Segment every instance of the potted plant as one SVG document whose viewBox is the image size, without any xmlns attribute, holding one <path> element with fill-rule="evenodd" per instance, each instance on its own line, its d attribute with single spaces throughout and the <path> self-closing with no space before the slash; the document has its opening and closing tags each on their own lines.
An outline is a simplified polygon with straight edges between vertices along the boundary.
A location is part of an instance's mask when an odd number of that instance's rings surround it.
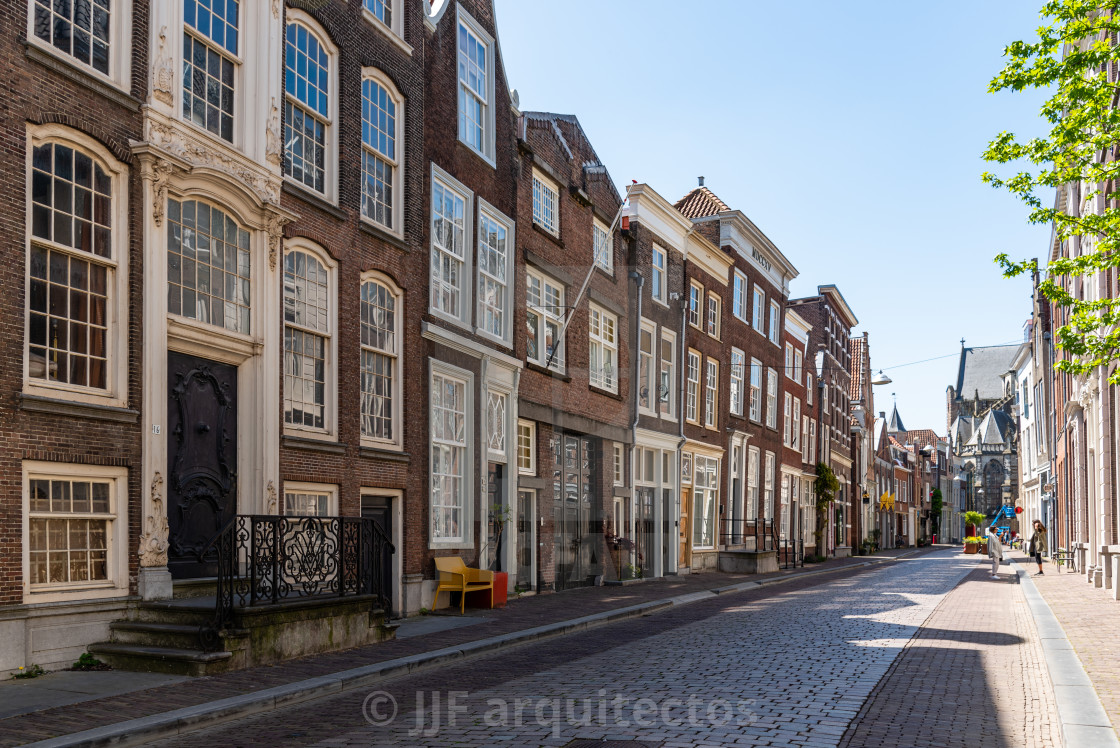
<svg viewBox="0 0 1120 748">
<path fill-rule="evenodd" d="M 964 518 L 966 526 L 966 536 L 977 536 L 978 530 L 986 518 L 982 513 L 975 511 L 967 511 L 961 514 Z"/>
<path fill-rule="evenodd" d="M 978 553 L 980 538 L 973 535 L 971 536 L 967 536 L 964 540 L 964 552 L 967 554 L 974 554 Z"/>
</svg>

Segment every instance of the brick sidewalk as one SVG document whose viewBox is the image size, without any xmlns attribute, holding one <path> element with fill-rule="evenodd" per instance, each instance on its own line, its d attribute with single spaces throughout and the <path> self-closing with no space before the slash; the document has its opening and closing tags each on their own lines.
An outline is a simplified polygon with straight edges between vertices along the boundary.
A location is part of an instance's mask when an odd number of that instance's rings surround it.
<svg viewBox="0 0 1120 748">
<path fill-rule="evenodd" d="M 986 558 L 941 602 L 892 665 L 845 734 L 840 747 L 873 748 L 893 746 L 970 748 L 981 745 L 1050 747 L 1062 745 L 1060 723 L 1043 650 L 1014 568 L 1001 567 L 1001 580 L 989 579 L 990 567 Z"/>
<path fill-rule="evenodd" d="M 1043 576 L 1032 576 L 1033 581 L 1063 628 L 1096 690 L 1114 728 L 1120 727 L 1120 602 L 1111 598 L 1111 591 L 1095 588 L 1087 582 L 1084 575 L 1058 571 L 1054 564 L 1045 562 Z M 1008 554 L 1032 575 L 1037 572 L 1037 567 L 1021 552 L 1013 551 Z"/>
<path fill-rule="evenodd" d="M 750 581 L 776 580 L 765 588 L 767 596 L 777 594 L 794 582 L 800 572 L 835 568 L 835 573 L 803 579 L 799 586 L 807 586 L 879 568 L 879 564 L 867 565 L 868 557 L 836 559 L 795 570 L 762 575 L 709 573 L 667 578 L 628 586 L 585 588 L 513 600 L 504 610 L 471 610 L 471 616 L 487 619 L 474 625 L 344 651 L 308 657 L 264 667 L 258 667 L 41 711 L 0 720 L 0 748 L 4 748 L 248 693 L 353 668 L 422 653 L 606 611 Z M 904 549 L 880 553 L 874 558 L 889 558 L 907 553 Z"/>
</svg>

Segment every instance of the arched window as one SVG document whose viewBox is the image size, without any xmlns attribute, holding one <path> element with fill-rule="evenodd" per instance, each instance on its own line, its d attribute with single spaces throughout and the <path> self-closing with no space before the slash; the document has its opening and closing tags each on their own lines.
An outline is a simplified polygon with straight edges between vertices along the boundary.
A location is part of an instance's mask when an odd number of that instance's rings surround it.
<svg viewBox="0 0 1120 748">
<path fill-rule="evenodd" d="M 318 192 L 326 194 L 330 129 L 332 124 L 331 53 L 323 39 L 304 22 L 298 21 L 287 24 L 285 58 L 284 171 L 285 175 Z"/>
<path fill-rule="evenodd" d="M 361 431 L 363 439 L 397 445 L 401 443 L 399 418 L 400 406 L 400 327 L 402 315 L 399 292 L 388 282 L 375 277 L 364 280 L 361 286 Z"/>
<path fill-rule="evenodd" d="M 333 305 L 331 299 L 331 281 L 328 268 L 311 252 L 293 248 L 285 254 L 283 308 L 285 327 L 284 415 L 285 425 L 327 433 L 332 425 L 328 410 L 329 378 L 332 360 Z"/>
<path fill-rule="evenodd" d="M 32 211 L 29 264 L 27 371 L 30 379 L 101 390 L 109 389 L 110 323 L 115 297 L 117 258 L 113 238 L 113 184 L 109 169 L 89 153 L 62 142 L 46 142 L 32 147 L 31 182 Z"/>
<path fill-rule="evenodd" d="M 361 210 L 364 217 L 400 235 L 400 195 L 402 151 L 401 134 L 403 130 L 403 103 L 401 98 L 384 78 L 372 71 L 368 71 L 363 82 L 362 115 L 362 197 Z"/>
<path fill-rule="evenodd" d="M 243 334 L 250 334 L 251 291 L 249 233 L 220 208 L 201 201 L 168 199 L 168 312 Z"/>
</svg>

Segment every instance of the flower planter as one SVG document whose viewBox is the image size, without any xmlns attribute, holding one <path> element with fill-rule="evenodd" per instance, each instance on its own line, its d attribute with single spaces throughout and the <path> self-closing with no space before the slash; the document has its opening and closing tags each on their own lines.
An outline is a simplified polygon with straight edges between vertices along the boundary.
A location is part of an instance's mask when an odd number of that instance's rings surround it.
<svg viewBox="0 0 1120 748">
<path fill-rule="evenodd" d="M 976 554 L 978 551 L 978 543 L 965 543 L 964 548 L 964 552 L 967 554 Z"/>
</svg>

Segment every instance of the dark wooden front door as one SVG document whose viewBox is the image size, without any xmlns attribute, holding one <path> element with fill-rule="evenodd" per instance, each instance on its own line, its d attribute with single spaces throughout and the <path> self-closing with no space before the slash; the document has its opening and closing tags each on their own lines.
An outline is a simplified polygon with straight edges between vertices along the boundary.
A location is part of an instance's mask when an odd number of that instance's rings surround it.
<svg viewBox="0 0 1120 748">
<path fill-rule="evenodd" d="M 373 520 L 390 540 L 394 537 L 392 523 L 391 498 L 382 496 L 362 496 L 360 509 L 362 518 Z M 391 607 L 394 599 L 394 586 L 392 550 L 385 544 L 381 549 L 380 558 L 374 559 L 374 563 L 379 566 L 386 604 Z"/>
<path fill-rule="evenodd" d="M 170 529 L 168 566 L 173 578 L 196 578 L 216 575 L 216 551 L 208 546 L 225 524 L 236 515 L 236 456 L 237 442 L 236 391 L 237 368 L 185 354 L 170 352 L 168 356 L 169 387 L 168 436 L 168 520 Z"/>
</svg>

